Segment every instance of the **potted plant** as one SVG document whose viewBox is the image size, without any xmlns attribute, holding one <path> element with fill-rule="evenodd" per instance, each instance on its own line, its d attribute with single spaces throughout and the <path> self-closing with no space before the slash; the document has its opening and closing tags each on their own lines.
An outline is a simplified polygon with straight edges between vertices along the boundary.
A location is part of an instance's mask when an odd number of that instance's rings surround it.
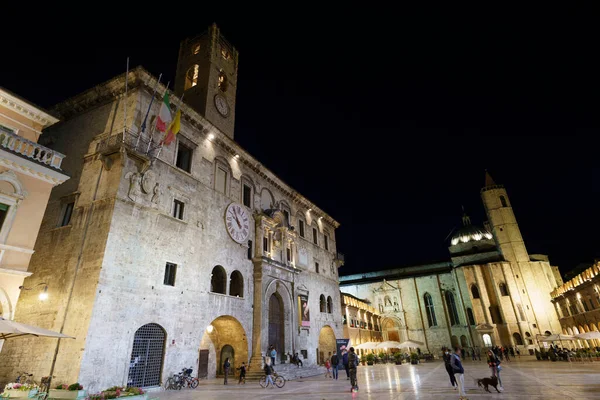
<svg viewBox="0 0 600 400">
<path fill-rule="evenodd" d="M 403 357 L 401 353 L 399 352 L 397 352 L 393 354 L 395 361 L 396 366 L 397 365 L 401 365 L 402 363 L 402 359 Z"/>
<path fill-rule="evenodd" d="M 412 352 L 410 355 L 411 364 L 415 365 L 418 364 L 419 360 L 419 357 L 417 353 L 416 352 Z"/>
<path fill-rule="evenodd" d="M 367 365 L 373 365 L 375 357 L 376 356 L 372 353 L 370 353 L 366 355 Z"/>
<path fill-rule="evenodd" d="M 54 389 L 50 389 L 48 399 L 84 399 L 87 395 L 87 391 L 83 389 L 83 386 L 78 383 L 74 383 L 70 385 L 63 384 L 58 386 Z"/>
<path fill-rule="evenodd" d="M 378 357 L 380 362 L 383 363 L 385 362 L 385 353 L 383 352 L 379 352 Z"/>
<path fill-rule="evenodd" d="M 26 398 L 30 397 L 34 397 L 38 392 L 38 385 L 15 383 L 9 383 L 5 386 L 3 396 L 11 398 L 16 397 Z"/>
<path fill-rule="evenodd" d="M 135 387 L 121 387 L 115 386 L 102 391 L 102 392 L 88 396 L 88 400 L 104 400 L 120 398 L 127 397 L 127 400 L 147 400 L 147 395 L 141 388 Z"/>
</svg>

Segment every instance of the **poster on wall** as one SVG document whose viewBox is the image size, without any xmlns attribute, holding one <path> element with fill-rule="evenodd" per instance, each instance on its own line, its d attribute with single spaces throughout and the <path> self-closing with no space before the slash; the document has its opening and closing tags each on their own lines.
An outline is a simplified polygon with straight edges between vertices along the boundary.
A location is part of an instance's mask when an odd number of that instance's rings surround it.
<svg viewBox="0 0 600 400">
<path fill-rule="evenodd" d="M 299 295 L 298 298 L 299 307 L 300 325 L 302 327 L 310 327 L 310 317 L 308 301 L 308 295 Z"/>
<path fill-rule="evenodd" d="M 348 351 L 350 341 L 349 337 L 348 339 L 336 339 L 336 349 L 338 356 L 339 364 L 342 364 L 342 355 L 344 350 Z"/>
</svg>

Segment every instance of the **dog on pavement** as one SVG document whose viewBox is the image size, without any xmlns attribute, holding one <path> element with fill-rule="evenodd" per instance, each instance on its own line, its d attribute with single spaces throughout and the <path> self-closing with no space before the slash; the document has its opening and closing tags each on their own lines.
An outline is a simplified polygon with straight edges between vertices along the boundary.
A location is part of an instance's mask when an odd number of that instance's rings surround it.
<svg viewBox="0 0 600 400">
<path fill-rule="evenodd" d="M 488 386 L 493 386 L 491 387 L 495 388 L 498 393 L 502 393 L 498 390 L 497 386 L 498 382 L 497 377 L 493 376 L 494 377 L 488 377 L 481 379 L 477 379 L 477 383 L 479 387 L 483 387 L 485 391 L 486 391 L 490 393 L 492 392 L 488 389 Z"/>
</svg>

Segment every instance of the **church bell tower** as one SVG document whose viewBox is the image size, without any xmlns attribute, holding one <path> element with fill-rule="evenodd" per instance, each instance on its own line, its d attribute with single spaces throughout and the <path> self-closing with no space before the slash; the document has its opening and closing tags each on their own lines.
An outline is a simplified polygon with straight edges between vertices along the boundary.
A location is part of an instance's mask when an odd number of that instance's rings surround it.
<svg viewBox="0 0 600 400">
<path fill-rule="evenodd" d="M 500 251 L 506 261 L 513 262 L 526 262 L 530 261 L 519 227 L 506 191 L 503 185 L 499 185 L 495 183 L 487 171 L 485 185 L 481 190 L 481 195 L 491 229 Z"/>
<path fill-rule="evenodd" d="M 233 140 L 234 134 L 235 110 L 237 82 L 238 52 L 221 34 L 216 24 L 212 24 L 206 32 L 195 37 L 186 39 L 181 42 L 180 46 L 175 83 L 175 94 L 180 97 L 184 94 L 184 102 Z"/>
</svg>

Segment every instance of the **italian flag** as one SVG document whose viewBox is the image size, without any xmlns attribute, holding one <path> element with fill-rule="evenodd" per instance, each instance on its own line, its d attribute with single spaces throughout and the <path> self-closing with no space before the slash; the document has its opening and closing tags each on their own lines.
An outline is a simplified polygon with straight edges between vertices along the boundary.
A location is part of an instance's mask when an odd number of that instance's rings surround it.
<svg viewBox="0 0 600 400">
<path fill-rule="evenodd" d="M 174 119 L 169 126 L 168 130 L 163 140 L 162 139 L 162 144 L 166 145 L 168 146 L 175 138 L 180 129 L 181 110 L 178 110 Z"/>
<path fill-rule="evenodd" d="M 157 119 L 157 129 L 161 132 L 165 132 L 172 120 L 168 91 L 165 92 L 163 99 Z"/>
</svg>

